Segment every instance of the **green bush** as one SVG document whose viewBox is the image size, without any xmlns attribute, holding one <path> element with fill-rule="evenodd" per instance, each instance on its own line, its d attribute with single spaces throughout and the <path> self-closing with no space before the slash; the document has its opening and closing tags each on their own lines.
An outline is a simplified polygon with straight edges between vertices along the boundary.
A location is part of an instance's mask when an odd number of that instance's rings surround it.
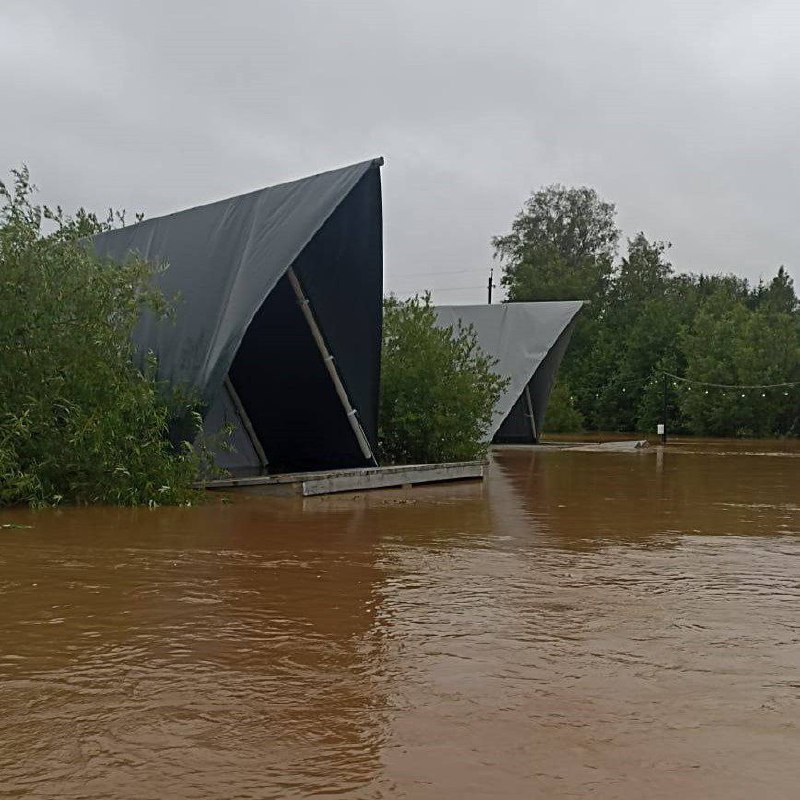
<svg viewBox="0 0 800 800">
<path fill-rule="evenodd" d="M 151 287 L 155 266 L 135 257 L 122 266 L 95 256 L 85 238 L 111 226 L 81 209 L 71 218 L 60 210 L 34 204 L 28 170 L 13 171 L 11 184 L 0 183 L 0 381 L 0 504 L 109 503 L 131 505 L 187 502 L 196 496 L 191 487 L 201 465 L 201 455 L 186 443 L 176 449 L 168 440 L 169 421 L 175 416 L 199 418 L 186 400 L 172 405 L 156 381 L 152 359 L 143 371 L 135 366 L 130 333 L 145 306 L 163 315 L 168 310 L 165 298 Z"/>
<path fill-rule="evenodd" d="M 478 347 L 473 328 L 438 328 L 429 295 L 404 301 L 389 297 L 384 303 L 383 342 L 381 382 L 379 444 L 381 459 L 391 463 L 436 463 L 475 459 L 484 456 L 488 445 L 486 434 L 493 417 L 493 408 L 506 382 L 491 371 L 495 362 Z"/>
<path fill-rule="evenodd" d="M 572 433 L 584 431 L 584 420 L 580 412 L 576 407 L 568 385 L 558 379 L 552 390 L 548 403 L 543 427 L 545 433 Z"/>
</svg>

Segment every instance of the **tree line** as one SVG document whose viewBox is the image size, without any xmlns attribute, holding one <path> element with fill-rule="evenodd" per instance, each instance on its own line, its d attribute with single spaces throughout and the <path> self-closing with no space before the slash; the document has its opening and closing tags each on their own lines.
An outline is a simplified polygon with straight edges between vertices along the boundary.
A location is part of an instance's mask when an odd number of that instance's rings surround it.
<svg viewBox="0 0 800 800">
<path fill-rule="evenodd" d="M 665 376 L 669 426 L 673 433 L 721 436 L 783 436 L 800 434 L 800 310 L 793 283 L 784 265 L 771 277 L 754 284 L 733 274 L 679 273 L 668 260 L 670 243 L 649 239 L 641 232 L 626 240 L 624 254 L 618 260 L 621 232 L 617 226 L 615 205 L 602 200 L 592 188 L 551 185 L 532 194 L 514 220 L 509 233 L 492 238 L 495 255 L 503 267 L 502 281 L 509 302 L 578 299 L 590 301 L 582 312 L 552 397 L 545 428 L 551 432 L 590 430 L 654 432 L 663 415 Z"/>
</svg>

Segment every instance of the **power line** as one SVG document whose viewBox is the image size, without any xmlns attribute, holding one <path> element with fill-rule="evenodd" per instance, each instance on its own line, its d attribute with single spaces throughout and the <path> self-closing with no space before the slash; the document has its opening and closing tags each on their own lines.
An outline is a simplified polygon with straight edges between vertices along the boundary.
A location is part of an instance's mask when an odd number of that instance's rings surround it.
<svg viewBox="0 0 800 800">
<path fill-rule="evenodd" d="M 476 267 L 476 268 L 452 270 L 434 271 L 426 271 L 411 273 L 403 273 L 397 276 L 400 278 L 434 275 L 457 274 L 469 274 L 472 272 L 477 272 L 482 270 L 484 268 Z"/>
<path fill-rule="evenodd" d="M 444 287 L 428 287 L 424 290 L 416 290 L 412 289 L 404 290 L 397 290 L 403 294 L 413 294 L 428 290 L 432 292 L 464 290 L 479 289 L 485 289 L 485 286 L 478 285 L 478 286 L 472 285 L 474 286 Z"/>
<path fill-rule="evenodd" d="M 443 289 L 464 289 L 481 288 L 485 288 L 485 285 L 472 285 L 468 286 L 464 286 L 436 287 L 434 286 L 430 287 L 426 287 L 432 290 Z M 415 289 L 409 288 L 407 289 L 402 289 L 402 291 L 416 291 Z"/>
</svg>

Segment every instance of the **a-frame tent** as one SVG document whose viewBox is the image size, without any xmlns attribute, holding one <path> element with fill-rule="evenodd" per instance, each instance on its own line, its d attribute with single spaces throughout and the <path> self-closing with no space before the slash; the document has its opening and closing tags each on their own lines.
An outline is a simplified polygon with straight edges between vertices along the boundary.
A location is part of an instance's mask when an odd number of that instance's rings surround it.
<svg viewBox="0 0 800 800">
<path fill-rule="evenodd" d="M 479 346 L 497 361 L 494 371 L 510 381 L 496 404 L 494 419 L 489 431 L 489 439 L 495 443 L 533 443 L 539 440 L 550 395 L 557 371 L 571 338 L 577 315 L 582 305 L 582 301 L 559 301 L 553 302 L 509 303 L 493 305 L 437 306 L 437 325 L 444 327 L 473 326 Z"/>
<path fill-rule="evenodd" d="M 211 433 L 227 421 L 235 425 L 235 453 L 217 453 L 219 463 L 238 474 L 297 471 L 371 465 L 375 463 L 382 315 L 382 227 L 380 158 L 142 222 L 94 237 L 96 252 L 120 262 L 134 253 L 167 266 L 155 279 L 167 297 L 179 297 L 172 318 L 163 320 L 145 313 L 133 337 L 140 355 L 152 350 L 158 360 L 159 378 L 197 390 L 205 405 L 205 430 Z"/>
</svg>

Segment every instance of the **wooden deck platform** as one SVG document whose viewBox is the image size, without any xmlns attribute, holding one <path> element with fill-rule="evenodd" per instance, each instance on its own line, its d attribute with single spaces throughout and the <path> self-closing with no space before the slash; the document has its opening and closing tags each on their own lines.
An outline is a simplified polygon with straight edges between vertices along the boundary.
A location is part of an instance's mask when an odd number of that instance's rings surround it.
<svg viewBox="0 0 800 800">
<path fill-rule="evenodd" d="M 334 470 L 330 471 L 218 479 L 206 483 L 205 488 L 213 490 L 245 490 L 261 494 L 310 496 L 346 492 L 354 492 L 438 482 L 483 479 L 485 462 L 471 461 L 443 464 L 426 464 Z"/>
<path fill-rule="evenodd" d="M 580 452 L 595 452 L 634 453 L 650 447 L 648 441 L 644 439 L 638 440 L 618 440 L 603 442 L 557 441 L 550 441 L 533 444 L 498 444 L 492 445 L 492 450 L 530 450 L 541 451 L 568 450 Z"/>
</svg>

